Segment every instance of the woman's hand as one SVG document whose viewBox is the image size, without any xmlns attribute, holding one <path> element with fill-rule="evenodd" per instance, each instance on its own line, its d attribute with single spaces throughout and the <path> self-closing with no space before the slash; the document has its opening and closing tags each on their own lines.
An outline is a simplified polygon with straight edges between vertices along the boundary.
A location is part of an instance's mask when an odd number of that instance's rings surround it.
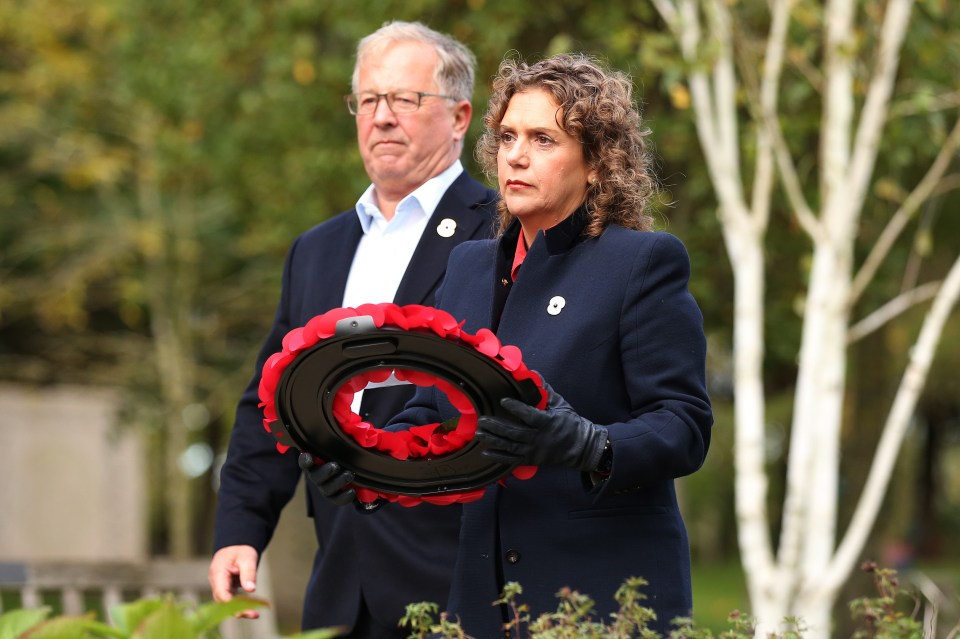
<svg viewBox="0 0 960 639">
<path fill-rule="evenodd" d="M 548 403 L 543 411 L 512 398 L 503 398 L 500 403 L 513 417 L 480 416 L 475 437 L 487 448 L 482 455 L 508 465 L 557 465 L 570 467 L 587 472 L 596 470 L 608 440 L 607 428 L 596 425 L 579 415 L 565 399 L 544 382 L 544 387 L 548 394 Z"/>
</svg>

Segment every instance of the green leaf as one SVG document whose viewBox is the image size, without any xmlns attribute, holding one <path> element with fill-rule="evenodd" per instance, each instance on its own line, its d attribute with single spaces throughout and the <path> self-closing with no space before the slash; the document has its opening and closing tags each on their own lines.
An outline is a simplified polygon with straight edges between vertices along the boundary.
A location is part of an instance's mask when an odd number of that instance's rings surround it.
<svg viewBox="0 0 960 639">
<path fill-rule="evenodd" d="M 161 608 L 155 610 L 144 618 L 132 637 L 138 639 L 190 639 L 202 636 L 194 630 L 186 617 L 182 608 L 169 599 L 162 602 Z"/>
<path fill-rule="evenodd" d="M 252 597 L 238 596 L 229 601 L 223 602 L 209 602 L 198 607 L 196 611 L 189 616 L 190 621 L 196 633 L 201 634 L 215 628 L 223 621 L 239 612 L 260 607 L 269 607 L 269 601 Z"/>
<path fill-rule="evenodd" d="M 333 627 L 329 628 L 317 629 L 289 636 L 285 639 L 333 639 L 344 636 L 349 629 L 345 627 Z"/>
<path fill-rule="evenodd" d="M 15 639 L 20 636 L 26 631 L 46 619 L 50 612 L 50 607 L 44 607 L 35 609 L 19 609 L 8 612 L 0 616 L 0 639 Z"/>
<path fill-rule="evenodd" d="M 22 636 L 25 639 L 101 639 L 105 637 L 112 637 L 118 639 L 123 639 L 126 635 L 116 629 L 95 620 L 92 616 L 86 617 L 60 616 L 41 623 Z"/>
<path fill-rule="evenodd" d="M 118 604 L 112 608 L 111 615 L 116 627 L 128 636 L 139 626 L 143 619 L 157 610 L 165 603 L 161 598 L 151 598 L 149 599 L 142 599 L 131 602 Z"/>
</svg>

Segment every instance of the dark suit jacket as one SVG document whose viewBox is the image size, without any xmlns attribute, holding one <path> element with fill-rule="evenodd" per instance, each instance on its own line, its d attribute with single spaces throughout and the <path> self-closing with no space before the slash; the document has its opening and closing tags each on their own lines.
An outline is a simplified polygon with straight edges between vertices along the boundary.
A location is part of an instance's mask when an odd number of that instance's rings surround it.
<svg viewBox="0 0 960 639">
<path fill-rule="evenodd" d="M 532 616 L 557 609 L 555 594 L 565 585 L 591 596 L 604 617 L 617 608 L 612 595 L 628 576 L 641 576 L 650 582 L 645 603 L 658 612 L 660 632 L 676 616 L 689 614 L 692 605 L 688 541 L 675 494 L 674 478 L 694 472 L 703 463 L 709 444 L 712 414 L 705 383 L 705 342 L 700 311 L 688 291 L 689 261 L 682 243 L 672 235 L 610 227 L 598 238 L 583 238 L 575 216 L 535 239 L 497 319 L 495 310 L 507 280 L 519 228 L 511 227 L 502 241 L 470 242 L 453 251 L 437 304 L 465 323 L 467 332 L 494 325 L 501 343 L 520 347 L 525 365 L 536 371 L 584 417 L 608 428 L 613 454 L 612 475 L 596 489 L 577 470 L 542 466 L 531 480 L 507 479 L 504 486 L 489 487 L 481 501 L 465 504 L 460 547 L 448 609 L 460 617 L 468 634 L 478 637 L 498 637 L 502 611 L 490 605 L 506 581 L 518 581 L 524 590 L 518 601 L 530 603 Z M 435 389 L 421 389 L 395 423 L 426 423 L 445 419 L 456 411 Z"/>
<path fill-rule="evenodd" d="M 387 504 L 373 517 L 359 513 L 353 507 L 333 507 L 308 483 L 309 504 L 319 543 L 304 604 L 303 629 L 354 624 L 362 597 L 382 625 L 395 626 L 411 601 L 446 601 L 459 529 L 460 508 L 423 505 L 411 508 Z M 267 357 L 281 349 L 283 335 L 317 315 L 341 306 L 347 277 L 362 230 L 354 210 L 344 212 L 296 238 L 289 252 L 284 269 L 282 292 L 274 322 L 257 360 L 255 373 L 240 402 L 221 479 L 215 529 L 214 549 L 240 544 L 251 545 L 262 553 L 272 536 L 282 510 L 292 496 L 301 477 L 295 448 L 281 456 L 263 425 L 257 394 L 261 368 Z M 395 303 L 432 305 L 452 247 L 466 240 L 491 236 L 497 194 L 463 173 L 444 194 L 425 230 L 396 295 Z M 361 412 L 375 424 L 383 425 L 409 398 L 408 386 L 366 391 Z M 437 224 L 447 217 L 457 222 L 454 235 L 446 239 L 437 233 Z M 303 549 L 305 562 L 314 549 Z"/>
</svg>

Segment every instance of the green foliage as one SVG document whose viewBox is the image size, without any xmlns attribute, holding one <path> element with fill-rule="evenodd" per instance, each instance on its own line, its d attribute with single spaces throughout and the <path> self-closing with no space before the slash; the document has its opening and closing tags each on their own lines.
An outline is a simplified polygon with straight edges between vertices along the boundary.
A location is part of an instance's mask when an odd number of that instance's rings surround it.
<svg viewBox="0 0 960 639">
<path fill-rule="evenodd" d="M 13 639 L 20 636 L 29 629 L 37 625 L 49 616 L 50 608 L 40 608 L 38 609 L 19 609 L 11 611 L 0 616 L 0 639 Z"/>
<path fill-rule="evenodd" d="M 148 428 L 163 443 L 169 423 L 189 413 L 189 438 L 222 450 L 239 391 L 250 377 L 255 353 L 273 314 L 285 250 L 296 234 L 353 204 L 367 182 L 356 146 L 355 128 L 340 98 L 348 91 L 356 41 L 389 19 L 420 20 L 461 39 L 478 55 L 474 115 L 484 112 L 491 77 L 505 55 L 531 59 L 562 51 L 590 51 L 633 76 L 669 205 L 659 212 L 658 226 L 679 235 L 690 250 L 692 291 L 703 310 L 712 357 L 724 357 L 731 347 L 733 287 L 712 191 L 691 115 L 687 67 L 651 2 L 468 0 L 265 0 L 257 3 L 130 0 L 25 0 L 0 4 L 0 312 L 0 376 L 4 381 L 120 385 L 127 394 L 123 422 Z M 901 77 L 877 166 L 877 182 L 865 211 L 859 256 L 874 242 L 891 211 L 921 176 L 954 119 L 960 4 L 949 0 L 917 1 L 902 57 Z M 805 239 L 780 202 L 771 214 L 765 387 L 775 396 L 791 391 L 801 328 L 796 314 L 807 269 Z M 824 28 L 821 2 L 795 2 L 783 92 L 783 129 L 811 199 L 816 194 L 818 73 Z M 894 250 L 895 263 L 855 311 L 857 318 L 897 292 L 903 264 L 916 258 L 925 279 L 936 278 L 960 240 L 955 191 L 939 196 L 924 215 L 929 222 Z M 739 121 L 748 140 L 750 97 L 770 24 L 765 3 L 733 2 L 739 68 L 747 71 Z M 163 325 L 176 327 L 189 395 L 177 406 L 164 388 L 158 332 Z M 954 401 L 959 339 L 955 321 L 928 385 L 928 393 Z M 858 87 L 872 67 L 866 53 L 877 35 L 873 20 L 859 33 Z M 715 508 L 713 530 L 723 530 L 725 550 L 733 550 L 733 510 Z M 878 350 L 894 372 L 907 349 L 896 333 Z M 151 450 L 151 487 L 173 484 L 163 455 Z M 208 481 L 195 481 L 192 507 L 199 513 L 211 498 Z M 471 151 L 482 123 L 474 116 L 462 159 L 476 173 Z M 169 536 L 156 521 L 150 547 L 165 549 Z M 157 520 L 172 517 L 155 494 L 150 507 Z M 878 16 L 883 3 L 869 0 L 858 9 Z M 876 384 L 851 390 L 874 402 Z M 711 391 L 716 400 L 728 399 L 730 389 L 718 383 Z M 729 378 L 729 368 L 711 366 L 711 379 Z M 743 164 L 749 167 L 756 150 L 744 145 Z M 193 539 L 203 539 L 210 530 L 193 530 Z"/>
<path fill-rule="evenodd" d="M 864 565 L 864 570 L 873 574 L 877 593 L 875 597 L 856 598 L 848 604 L 853 618 L 861 624 L 853 634 L 853 639 L 922 639 L 924 635 L 922 625 L 915 619 L 898 608 L 898 598 L 902 593 L 899 588 L 899 581 L 894 570 L 881 568 L 871 562 Z"/>
<path fill-rule="evenodd" d="M 633 577 L 625 580 L 614 596 L 620 607 L 608 623 L 594 618 L 594 601 L 588 596 L 566 587 L 556 594 L 559 601 L 556 611 L 541 614 L 535 619 L 531 619 L 528 607 L 519 601 L 523 591 L 521 585 L 514 582 L 506 583 L 500 598 L 492 604 L 507 606 L 511 620 L 506 624 L 507 636 L 517 639 L 657 639 L 664 639 L 661 634 L 648 627 L 656 618 L 655 611 L 641 604 L 645 599 L 642 589 L 647 583 L 643 578 Z M 922 624 L 911 615 L 903 612 L 897 607 L 897 599 L 906 595 L 900 587 L 894 570 L 878 568 L 873 562 L 864 565 L 864 570 L 872 575 L 878 596 L 854 599 L 849 605 L 856 626 L 851 639 L 923 639 Z M 423 639 L 429 636 L 441 639 L 472 639 L 456 621 L 450 620 L 445 611 L 437 616 L 438 605 L 422 602 L 408 605 L 406 614 L 400 624 L 411 629 L 410 639 Z M 755 620 L 749 615 L 734 610 L 727 619 L 728 627 L 717 634 L 709 628 L 697 626 L 691 618 L 672 619 L 673 628 L 666 639 L 754 639 L 756 630 Z M 781 631 L 767 635 L 767 639 L 803 639 L 807 630 L 801 619 L 784 618 Z"/>
<path fill-rule="evenodd" d="M 50 617 L 50 608 L 18 609 L 0 615 L 0 639 L 171 639 L 203 639 L 219 637 L 218 627 L 225 620 L 242 611 L 268 605 L 265 600 L 249 597 L 236 597 L 228 602 L 209 602 L 197 605 L 179 601 L 170 596 L 137 600 L 117 605 L 112 611 L 113 625 L 96 621 L 92 615 Z M 332 628 L 311 631 L 291 636 L 287 639 L 332 639 L 342 633 L 341 629 Z"/>
</svg>

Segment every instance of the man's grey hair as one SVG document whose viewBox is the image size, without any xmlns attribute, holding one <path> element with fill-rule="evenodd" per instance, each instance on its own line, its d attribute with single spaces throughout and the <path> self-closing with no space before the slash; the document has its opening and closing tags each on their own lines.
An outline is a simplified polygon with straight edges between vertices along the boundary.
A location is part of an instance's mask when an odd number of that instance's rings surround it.
<svg viewBox="0 0 960 639">
<path fill-rule="evenodd" d="M 360 68 L 369 57 L 378 55 L 394 43 L 411 41 L 423 43 L 433 47 L 438 54 L 438 62 L 433 74 L 438 92 L 463 100 L 471 101 L 473 93 L 476 59 L 473 53 L 464 45 L 450 36 L 438 32 L 418 22 L 393 21 L 385 23 L 381 28 L 360 40 L 357 47 L 355 64 L 352 79 L 352 89 L 354 93 L 358 92 Z M 423 90 L 419 87 L 408 87 L 413 90 Z"/>
</svg>

